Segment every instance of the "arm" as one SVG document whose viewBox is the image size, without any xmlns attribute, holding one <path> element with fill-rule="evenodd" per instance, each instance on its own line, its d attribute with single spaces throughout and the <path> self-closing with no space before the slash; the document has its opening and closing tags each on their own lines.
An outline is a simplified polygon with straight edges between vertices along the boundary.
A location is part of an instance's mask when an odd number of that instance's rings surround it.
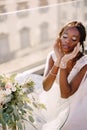
<svg viewBox="0 0 87 130">
<path fill-rule="evenodd" d="M 57 38 L 57 39 L 54 45 L 54 50 L 56 58 L 56 60 L 54 63 L 52 56 L 52 52 L 50 55 L 47 59 L 46 67 L 45 70 L 43 82 L 43 86 L 44 90 L 48 91 L 52 86 L 56 78 L 57 72 L 58 74 L 59 66 L 60 62 L 63 54 L 62 53 L 60 47 L 60 42 L 61 42 L 60 38 Z"/>
<path fill-rule="evenodd" d="M 87 65 L 85 65 L 78 73 L 72 80 L 69 85 L 68 81 L 67 78 L 68 78 L 68 74 L 67 69 L 60 69 L 60 81 L 59 79 L 60 85 L 61 97 L 66 98 L 67 98 L 77 91 L 77 89 L 78 89 L 81 82 L 87 70 Z"/>
<path fill-rule="evenodd" d="M 44 74 L 43 85 L 44 90 L 47 91 L 51 88 L 56 78 L 56 76 L 58 72 L 59 67 L 56 66 L 53 60 L 52 56 L 51 54 L 48 58 L 45 70 Z M 57 65 L 57 60 L 56 63 Z"/>
</svg>

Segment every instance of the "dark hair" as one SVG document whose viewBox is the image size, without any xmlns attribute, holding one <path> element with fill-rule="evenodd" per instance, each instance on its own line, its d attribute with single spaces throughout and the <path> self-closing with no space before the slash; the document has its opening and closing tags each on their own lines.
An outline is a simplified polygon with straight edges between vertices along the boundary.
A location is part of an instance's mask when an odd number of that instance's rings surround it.
<svg viewBox="0 0 87 130">
<path fill-rule="evenodd" d="M 59 34 L 59 36 L 60 38 L 65 29 L 67 29 L 69 27 L 76 27 L 78 30 L 80 34 L 80 44 L 82 47 L 83 53 L 84 51 L 84 42 L 86 38 L 86 30 L 84 26 L 81 22 L 73 21 L 69 23 L 64 26 L 61 30 Z"/>
</svg>

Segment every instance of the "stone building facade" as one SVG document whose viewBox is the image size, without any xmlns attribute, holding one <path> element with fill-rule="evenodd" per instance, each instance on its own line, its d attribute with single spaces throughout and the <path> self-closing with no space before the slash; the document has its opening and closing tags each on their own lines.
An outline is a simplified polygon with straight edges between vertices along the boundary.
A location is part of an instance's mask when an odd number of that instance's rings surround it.
<svg viewBox="0 0 87 130">
<path fill-rule="evenodd" d="M 28 69 L 39 65 L 44 63 L 48 52 L 51 50 L 51 47 L 60 29 L 65 23 L 70 21 L 73 20 L 78 20 L 84 22 L 84 23 L 87 29 L 87 1 L 85 0 L 35 0 L 37 1 L 29 0 L 0 0 L 0 65 L 1 63 L 0 68 L 3 72 L 14 72 L 16 71 Z"/>
</svg>

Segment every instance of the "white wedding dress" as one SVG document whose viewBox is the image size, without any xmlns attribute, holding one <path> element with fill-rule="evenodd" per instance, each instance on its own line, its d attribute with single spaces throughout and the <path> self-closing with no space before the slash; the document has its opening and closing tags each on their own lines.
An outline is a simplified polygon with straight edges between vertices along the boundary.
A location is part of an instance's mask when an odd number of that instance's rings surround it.
<svg viewBox="0 0 87 130">
<path fill-rule="evenodd" d="M 77 91 L 70 97 L 68 99 L 64 99 L 60 97 L 60 91 L 58 81 L 58 75 L 56 79 L 56 80 L 51 89 L 47 92 L 43 91 L 40 95 L 40 100 L 46 105 L 47 109 L 47 110 L 42 112 L 47 122 L 48 123 L 44 124 L 42 130 L 87 130 L 87 97 L 87 72 L 86 72 L 82 81 Z M 87 55 L 86 55 L 79 59 L 70 73 L 68 77 L 68 81 L 70 82 L 76 74 L 80 71 L 83 66 L 87 64 Z M 53 58 L 55 61 L 55 56 L 53 52 L 52 52 Z"/>
</svg>

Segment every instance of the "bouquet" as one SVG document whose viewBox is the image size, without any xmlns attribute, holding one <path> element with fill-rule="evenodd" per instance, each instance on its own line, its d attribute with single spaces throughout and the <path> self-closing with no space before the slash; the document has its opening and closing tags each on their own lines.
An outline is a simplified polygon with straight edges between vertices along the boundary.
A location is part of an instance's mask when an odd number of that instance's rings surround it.
<svg viewBox="0 0 87 130">
<path fill-rule="evenodd" d="M 26 80 L 23 84 L 20 85 L 15 79 L 15 75 L 8 76 L 6 75 L 0 75 L 0 123 L 3 130 L 11 129 L 12 130 L 23 130 L 24 128 L 23 124 L 24 120 L 28 120 L 29 121 L 33 123 L 34 121 L 33 114 L 33 110 L 34 106 L 36 108 L 44 108 L 44 106 L 45 105 L 41 104 L 34 99 L 36 98 L 32 98 L 32 99 L 28 97 L 28 94 L 32 93 L 34 89 L 34 82 L 30 79 Z M 28 118 L 26 119 L 26 115 L 29 115 L 27 116 Z"/>
</svg>

